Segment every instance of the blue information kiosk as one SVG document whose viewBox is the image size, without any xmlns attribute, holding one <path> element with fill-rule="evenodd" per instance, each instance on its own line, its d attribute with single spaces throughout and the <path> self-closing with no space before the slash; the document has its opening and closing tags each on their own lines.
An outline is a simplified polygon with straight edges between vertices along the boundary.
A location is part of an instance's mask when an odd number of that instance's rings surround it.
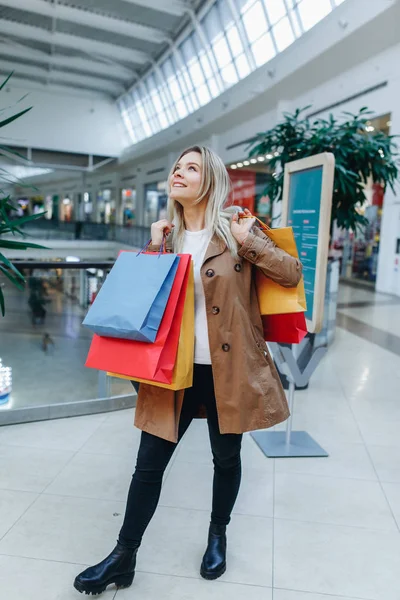
<svg viewBox="0 0 400 600">
<path fill-rule="evenodd" d="M 329 240 L 334 174 L 335 163 L 333 153 L 324 153 L 285 164 L 284 185 L 282 207 L 282 226 L 292 226 L 300 258 L 302 262 L 307 305 L 306 317 L 308 333 L 318 333 L 322 327 L 329 245 Z M 305 431 L 292 431 L 292 416 L 288 418 L 286 431 L 258 431 L 250 434 L 267 457 L 284 457 L 329 456 L 324 449 Z M 295 388 L 307 385 L 313 372 L 326 352 L 327 348 L 318 348 L 312 355 L 304 370 L 300 371 L 297 361 L 300 345 L 282 345 L 271 342 L 269 345 L 279 370 L 289 379 L 289 409 L 293 416 Z M 309 343 L 309 338 L 304 338 L 302 346 Z"/>
</svg>

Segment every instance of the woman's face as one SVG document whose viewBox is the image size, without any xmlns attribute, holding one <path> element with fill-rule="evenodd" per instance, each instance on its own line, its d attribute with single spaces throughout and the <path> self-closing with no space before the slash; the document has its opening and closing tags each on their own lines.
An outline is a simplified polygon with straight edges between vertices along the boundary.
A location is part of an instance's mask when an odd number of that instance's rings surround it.
<svg viewBox="0 0 400 600">
<path fill-rule="evenodd" d="M 186 206 L 193 204 L 198 199 L 202 176 L 202 159 L 201 154 L 195 152 L 191 152 L 181 157 L 170 178 L 170 196 L 173 200 L 178 201 L 181 205 Z"/>
</svg>

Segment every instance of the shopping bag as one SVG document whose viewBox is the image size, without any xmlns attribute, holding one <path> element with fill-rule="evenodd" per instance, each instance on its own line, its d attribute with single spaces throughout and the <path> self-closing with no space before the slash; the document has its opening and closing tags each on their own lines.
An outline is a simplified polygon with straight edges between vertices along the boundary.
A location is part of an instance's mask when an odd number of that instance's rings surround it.
<svg viewBox="0 0 400 600">
<path fill-rule="evenodd" d="M 286 288 L 275 282 L 257 269 L 256 272 L 256 286 L 259 305 L 261 315 L 270 315 L 294 313 L 301 313 L 307 310 L 303 276 L 297 288 Z M 292 256 L 298 258 L 298 253 L 292 227 L 286 227 L 274 229 L 270 229 L 265 226 L 261 228 L 275 244 L 279 248 L 285 251 Z"/>
<path fill-rule="evenodd" d="M 149 381 L 144 379 L 134 378 L 137 382 L 150 384 L 155 386 L 173 390 L 177 390 L 189 388 L 193 385 L 194 342 L 194 282 L 193 267 L 190 268 L 189 278 L 179 340 L 178 351 L 171 384 L 161 383 L 154 381 Z M 108 372 L 108 376 L 124 379 L 132 379 L 132 377 L 115 373 Z"/>
<path fill-rule="evenodd" d="M 156 338 L 154 343 L 141 342 L 130 340 L 98 336 L 94 334 L 85 366 L 105 371 L 114 372 L 134 378 L 141 378 L 162 383 L 171 383 L 177 354 L 179 338 L 191 265 L 191 254 L 179 255 L 180 259 L 174 282 L 164 315 Z"/>
<path fill-rule="evenodd" d="M 307 333 L 306 321 L 304 311 L 303 313 L 281 314 L 262 316 L 263 327 L 264 331 L 264 339 L 267 341 L 279 343 L 300 343 Z"/>
<path fill-rule="evenodd" d="M 154 342 L 170 295 L 180 259 L 176 254 L 165 254 L 121 252 L 86 316 L 82 324 L 89 328 L 92 332 L 103 336 L 135 340 L 142 342 Z"/>
</svg>

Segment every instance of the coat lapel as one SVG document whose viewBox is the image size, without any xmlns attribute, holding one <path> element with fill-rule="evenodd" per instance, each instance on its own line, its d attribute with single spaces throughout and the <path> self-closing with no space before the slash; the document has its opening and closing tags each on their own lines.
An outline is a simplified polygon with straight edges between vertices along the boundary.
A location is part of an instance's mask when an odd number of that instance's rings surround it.
<svg viewBox="0 0 400 600">
<path fill-rule="evenodd" d="M 226 248 L 226 245 L 215 233 L 209 244 L 203 261 L 203 266 L 206 261 L 219 255 L 223 253 Z"/>
</svg>

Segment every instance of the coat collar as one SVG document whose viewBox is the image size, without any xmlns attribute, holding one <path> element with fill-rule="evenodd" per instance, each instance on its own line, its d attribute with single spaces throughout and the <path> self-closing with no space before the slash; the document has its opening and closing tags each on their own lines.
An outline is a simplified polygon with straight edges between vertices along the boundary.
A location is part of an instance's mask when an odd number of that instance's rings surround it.
<svg viewBox="0 0 400 600">
<path fill-rule="evenodd" d="M 203 264 L 209 259 L 219 255 L 223 253 L 226 248 L 226 244 L 215 234 L 214 234 L 208 246 L 203 262 Z"/>
</svg>

